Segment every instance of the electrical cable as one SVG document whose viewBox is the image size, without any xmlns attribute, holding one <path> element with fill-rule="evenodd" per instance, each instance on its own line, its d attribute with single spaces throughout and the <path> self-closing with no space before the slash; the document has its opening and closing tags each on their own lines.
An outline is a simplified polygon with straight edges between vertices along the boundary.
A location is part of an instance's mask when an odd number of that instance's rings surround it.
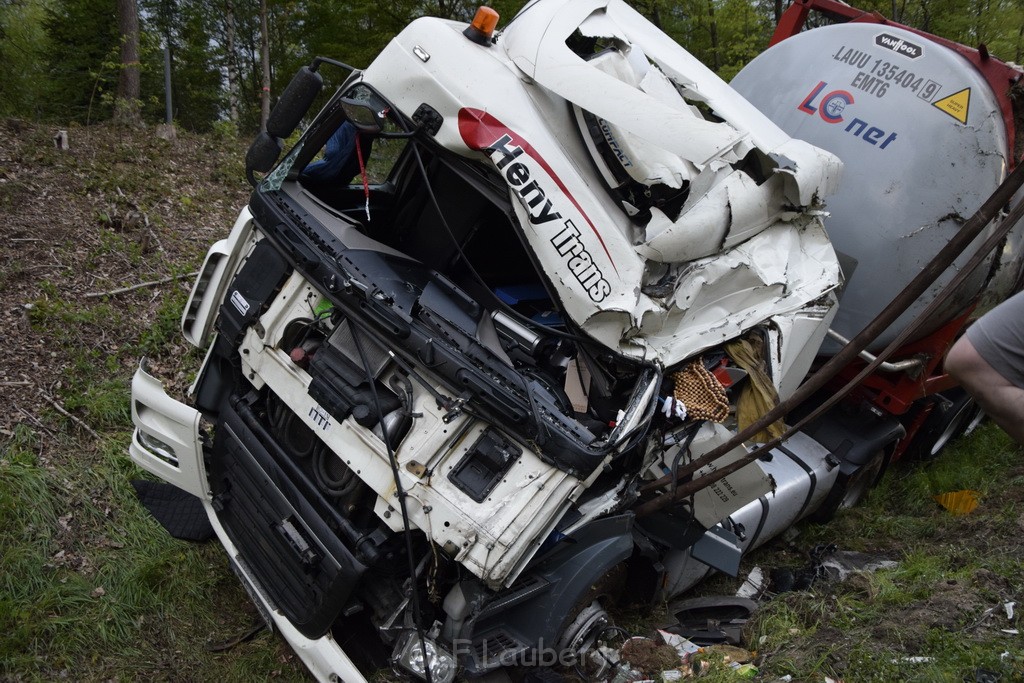
<svg viewBox="0 0 1024 683">
<path fill-rule="evenodd" d="M 422 615 L 416 581 L 417 574 L 415 554 L 412 544 L 412 533 L 407 507 L 407 494 L 401 482 L 397 458 L 392 447 L 390 436 L 382 424 L 381 432 L 391 467 L 403 523 L 407 558 L 409 563 L 411 600 L 416 631 L 423 655 L 425 679 L 427 683 L 432 683 L 432 676 L 430 670 L 430 660 L 421 620 Z M 355 325 L 349 325 L 354 344 L 364 367 L 378 419 L 382 420 L 383 414 L 376 388 L 376 381 L 360 340 L 361 332 Z"/>
<path fill-rule="evenodd" d="M 678 488 L 678 471 L 680 462 L 683 456 L 689 454 L 689 449 L 700 427 L 704 421 L 702 420 L 695 423 L 689 429 L 684 442 L 680 445 L 680 449 L 673 460 L 672 467 L 672 477 L 671 490 L 674 491 Z"/>
<path fill-rule="evenodd" d="M 442 225 L 459 255 L 460 259 L 465 265 L 475 280 L 486 289 L 490 289 L 486 282 L 472 264 L 448 223 L 446 219 L 435 194 L 417 145 L 419 141 L 413 138 L 411 147 L 423 180 L 426 191 L 440 219 Z M 544 327 L 545 333 L 555 336 L 565 338 L 580 344 L 588 343 L 588 340 L 576 334 L 555 329 L 556 328 Z M 504 311 L 521 323 L 532 329 L 537 324 L 499 299 Z"/>
</svg>

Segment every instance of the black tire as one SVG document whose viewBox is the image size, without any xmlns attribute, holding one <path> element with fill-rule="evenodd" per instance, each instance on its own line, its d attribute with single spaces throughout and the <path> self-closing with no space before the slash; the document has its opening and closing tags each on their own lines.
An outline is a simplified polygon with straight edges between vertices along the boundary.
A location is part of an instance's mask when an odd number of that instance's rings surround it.
<svg viewBox="0 0 1024 683">
<path fill-rule="evenodd" d="M 984 413 L 971 396 L 961 388 L 954 388 L 934 398 L 935 404 L 925 422 L 905 452 L 907 458 L 920 461 L 930 461 L 938 457 L 948 444 L 960 436 L 974 430 L 984 418 Z"/>
<path fill-rule="evenodd" d="M 863 499 L 866 495 L 880 480 L 888 465 L 891 454 L 891 446 L 876 452 L 869 461 L 851 473 L 840 473 L 826 497 L 818 508 L 806 518 L 813 522 L 823 524 L 829 522 L 840 509 L 851 508 Z"/>
</svg>

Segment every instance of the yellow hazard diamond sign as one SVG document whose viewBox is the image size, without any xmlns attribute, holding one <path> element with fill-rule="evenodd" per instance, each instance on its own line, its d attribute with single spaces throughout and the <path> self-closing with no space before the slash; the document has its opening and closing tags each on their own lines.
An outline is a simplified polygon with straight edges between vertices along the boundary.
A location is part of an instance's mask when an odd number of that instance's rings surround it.
<svg viewBox="0 0 1024 683">
<path fill-rule="evenodd" d="M 966 88 L 933 103 L 934 106 L 952 117 L 961 123 L 966 124 L 968 116 L 971 90 L 970 88 Z"/>
</svg>

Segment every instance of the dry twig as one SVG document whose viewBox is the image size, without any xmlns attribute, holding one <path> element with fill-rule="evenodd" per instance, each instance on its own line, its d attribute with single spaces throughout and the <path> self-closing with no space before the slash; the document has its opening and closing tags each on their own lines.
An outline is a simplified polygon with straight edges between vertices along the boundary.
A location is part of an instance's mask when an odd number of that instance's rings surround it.
<svg viewBox="0 0 1024 683">
<path fill-rule="evenodd" d="M 49 403 L 60 413 L 73 421 L 80 426 L 94 438 L 99 440 L 99 435 L 82 420 L 69 412 L 58 402 L 52 397 L 47 394 L 41 389 L 37 390 L 41 397 Z"/>
<path fill-rule="evenodd" d="M 18 405 L 17 410 L 33 424 L 51 437 L 54 436 L 53 432 L 47 428 L 44 424 L 33 415 Z"/>
<path fill-rule="evenodd" d="M 158 280 L 146 282 L 107 291 L 95 292 L 87 293 L 82 296 L 85 298 L 98 298 L 120 294 L 160 285 L 186 278 L 193 278 L 199 275 L 197 270 L 196 272 L 166 277 Z"/>
</svg>

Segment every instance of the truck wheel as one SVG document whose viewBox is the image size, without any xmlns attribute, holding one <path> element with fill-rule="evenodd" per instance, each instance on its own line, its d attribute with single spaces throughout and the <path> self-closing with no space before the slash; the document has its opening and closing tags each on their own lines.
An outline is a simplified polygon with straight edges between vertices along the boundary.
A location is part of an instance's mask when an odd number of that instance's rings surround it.
<svg viewBox="0 0 1024 683">
<path fill-rule="evenodd" d="M 872 456 L 870 460 L 851 473 L 840 473 L 826 497 L 818 508 L 807 517 L 810 521 L 823 524 L 829 522 L 839 510 L 852 507 L 862 500 L 870 489 L 874 487 L 880 480 L 888 464 L 891 448 L 881 448 Z"/>
<path fill-rule="evenodd" d="M 929 461 L 937 458 L 946 446 L 955 439 L 974 430 L 984 420 L 984 413 L 971 396 L 961 388 L 956 388 L 941 394 L 935 398 L 936 403 L 924 424 L 906 451 L 905 456 L 915 460 Z"/>
</svg>

